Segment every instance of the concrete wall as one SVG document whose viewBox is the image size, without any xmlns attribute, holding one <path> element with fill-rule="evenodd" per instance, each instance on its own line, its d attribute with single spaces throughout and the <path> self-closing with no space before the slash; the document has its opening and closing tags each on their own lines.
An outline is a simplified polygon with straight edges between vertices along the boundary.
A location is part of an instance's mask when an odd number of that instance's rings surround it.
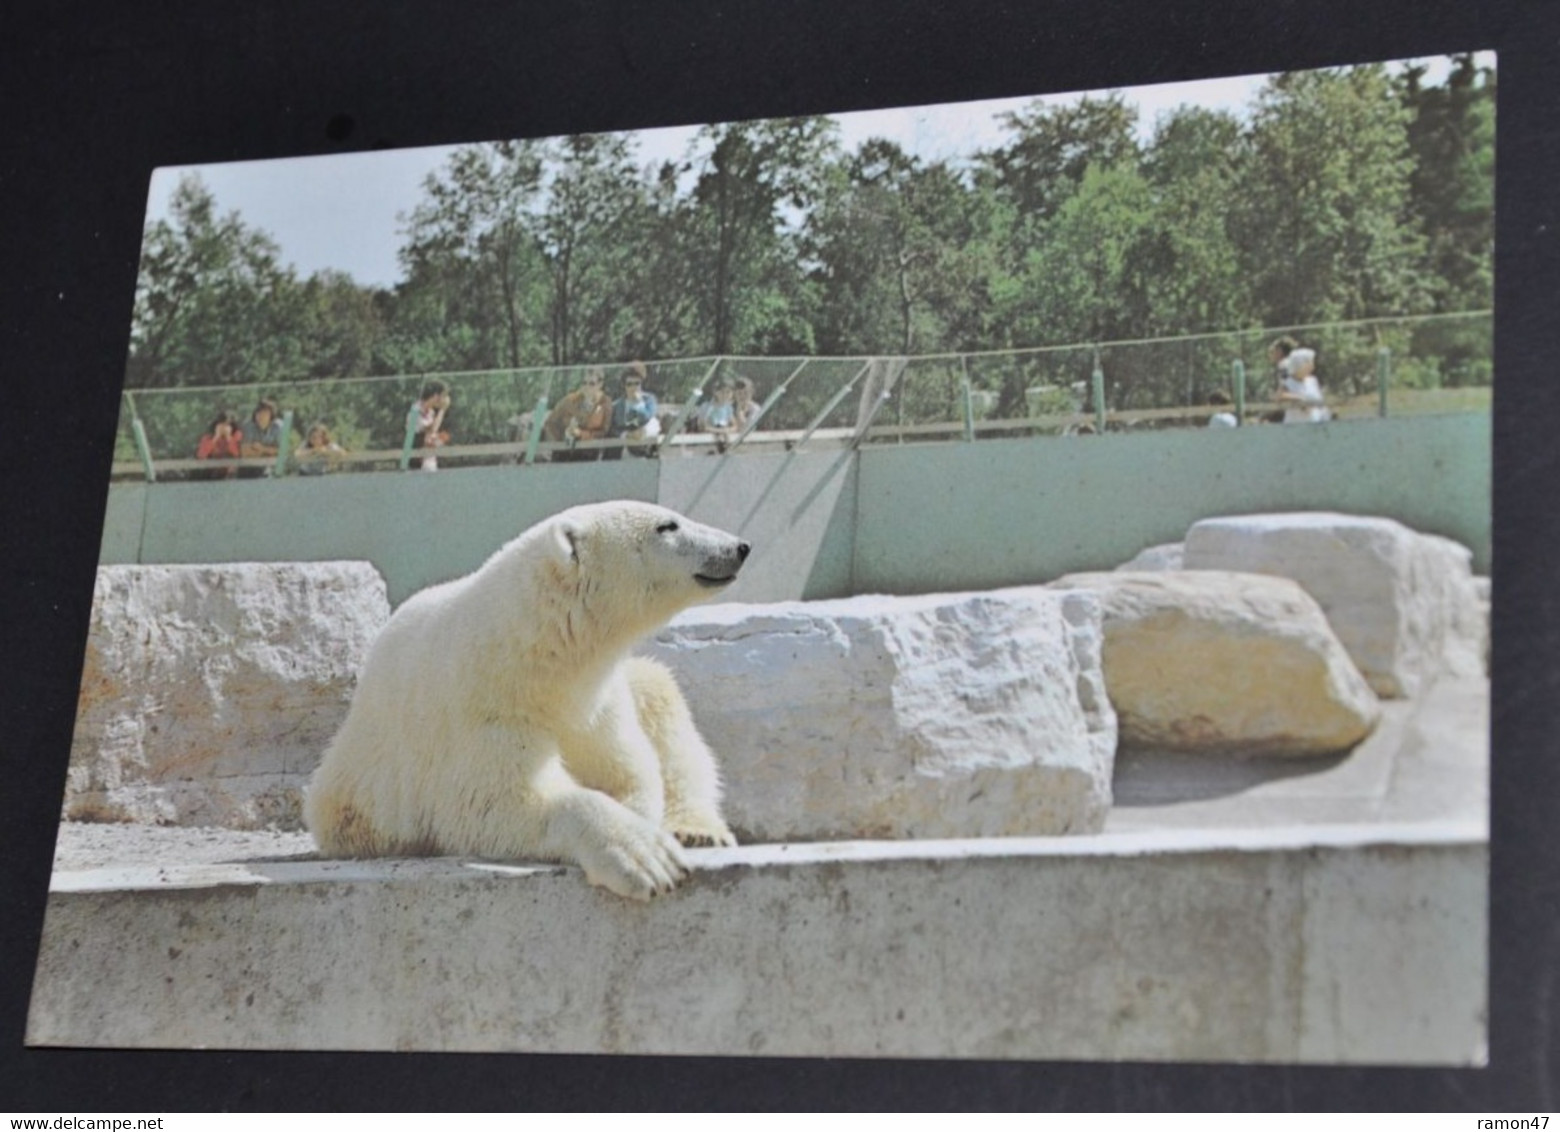
<svg viewBox="0 0 1560 1132">
<path fill-rule="evenodd" d="M 140 564 L 282 561 L 369 560 L 385 575 L 392 605 L 430 584 L 461 575 L 480 565 L 499 545 L 538 520 L 574 504 L 616 498 L 655 500 L 658 474 L 653 461 L 629 460 L 590 464 L 479 468 L 428 473 L 410 472 L 125 486 L 141 499 Z M 129 538 L 111 528 L 116 521 L 132 521 L 134 498 L 115 499 L 125 489 L 112 487 L 103 546 L 104 562 L 133 562 L 137 559 L 109 556 L 130 546 Z"/>
<path fill-rule="evenodd" d="M 1214 516 L 1268 511 L 1329 510 L 1393 517 L 1418 530 L 1449 536 L 1473 549 L 1476 571 L 1489 570 L 1491 487 L 1490 417 L 1466 415 L 1343 422 L 1321 426 L 1168 431 L 1061 438 L 1043 443 L 1022 440 L 875 449 L 862 456 L 854 582 L 857 591 L 922 592 L 929 589 L 988 588 L 1052 579 L 1064 573 L 1112 567 L 1149 545 L 1180 540 L 1193 521 Z"/>
<path fill-rule="evenodd" d="M 578 870 L 454 861 L 288 862 L 125 869 L 55 874 L 26 1032 L 29 1044 L 91 1046 L 1015 1058 L 1479 1065 L 1485 1058 L 1487 848 L 1480 823 L 1436 827 L 1303 829 L 1031 839 L 771 846 L 691 852 L 696 872 L 676 894 L 642 906 L 588 888 Z"/>
<path fill-rule="evenodd" d="M 857 516 L 859 460 L 846 450 L 826 452 L 750 454 L 720 458 L 661 460 L 660 502 L 702 522 L 742 533 L 757 549 L 734 586 L 721 601 L 770 601 L 840 597 L 855 593 L 851 574 Z"/>
<path fill-rule="evenodd" d="M 110 489 L 102 561 L 146 563 L 368 559 L 385 575 L 393 604 L 427 584 L 467 572 L 526 525 L 574 503 L 621 497 L 660 501 L 706 522 L 741 531 L 758 549 L 731 601 L 829 598 L 872 591 L 904 593 L 973 589 L 1049 580 L 1065 572 L 1112 567 L 1148 544 L 1177 540 L 1200 517 L 1268 510 L 1322 509 L 1384 515 L 1471 546 L 1477 571 L 1489 569 L 1491 493 L 1490 419 L 1487 413 L 1342 422 L 1320 425 L 868 447 L 856 454 L 834 450 L 480 468 L 219 482 L 115 485 Z"/>
</svg>

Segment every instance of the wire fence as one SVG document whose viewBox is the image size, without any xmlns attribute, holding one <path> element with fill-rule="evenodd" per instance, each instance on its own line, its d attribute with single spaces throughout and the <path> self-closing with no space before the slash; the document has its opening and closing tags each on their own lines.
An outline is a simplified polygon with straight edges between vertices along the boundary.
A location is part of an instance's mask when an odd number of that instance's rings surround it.
<svg viewBox="0 0 1560 1132">
<path fill-rule="evenodd" d="M 1268 344 L 1284 333 L 1316 351 L 1318 374 L 1333 418 L 1488 409 L 1493 388 L 1493 319 L 1489 310 L 1022 349 L 903 357 L 706 357 L 646 361 L 645 387 L 658 399 L 659 433 L 650 439 L 552 440 L 542 426 L 559 401 L 591 377 L 601 377 L 610 396 L 621 395 L 622 365 L 581 365 L 125 391 L 115 454 L 114 475 L 155 479 L 226 476 L 234 470 L 194 458 L 200 438 L 221 410 L 233 411 L 243 427 L 254 404 L 263 397 L 278 404 L 288 428 L 278 455 L 235 461 L 240 475 L 288 474 L 300 470 L 386 470 L 415 465 L 407 414 L 430 378 L 445 382 L 454 400 L 443 421 L 450 440 L 439 456 L 441 466 L 620 456 L 625 445 L 638 455 L 822 444 L 872 444 L 1201 426 L 1219 409 L 1231 410 L 1241 424 L 1257 423 L 1277 413 Z M 721 385 L 750 385 L 758 408 L 731 428 L 711 427 L 706 414 Z M 326 465 L 299 464 L 296 449 L 315 425 L 324 425 L 340 452 Z"/>
</svg>

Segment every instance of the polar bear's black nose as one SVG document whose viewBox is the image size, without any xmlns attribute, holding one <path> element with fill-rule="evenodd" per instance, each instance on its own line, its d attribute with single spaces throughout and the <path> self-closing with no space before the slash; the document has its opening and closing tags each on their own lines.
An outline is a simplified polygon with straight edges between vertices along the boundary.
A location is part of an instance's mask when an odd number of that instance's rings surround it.
<svg viewBox="0 0 1560 1132">
<path fill-rule="evenodd" d="M 751 548 L 750 544 L 745 541 L 739 541 L 737 548 L 737 554 L 740 561 L 745 561 L 749 555 Z"/>
</svg>

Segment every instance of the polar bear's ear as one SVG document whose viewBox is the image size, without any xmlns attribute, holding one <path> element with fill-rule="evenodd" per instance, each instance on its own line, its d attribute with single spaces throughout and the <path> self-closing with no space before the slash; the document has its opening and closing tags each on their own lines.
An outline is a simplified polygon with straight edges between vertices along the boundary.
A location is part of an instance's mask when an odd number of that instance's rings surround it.
<svg viewBox="0 0 1560 1132">
<path fill-rule="evenodd" d="M 566 522 L 559 522 L 554 527 L 555 548 L 560 557 L 572 564 L 578 564 L 579 560 L 577 543 L 578 533 L 573 524 Z"/>
</svg>

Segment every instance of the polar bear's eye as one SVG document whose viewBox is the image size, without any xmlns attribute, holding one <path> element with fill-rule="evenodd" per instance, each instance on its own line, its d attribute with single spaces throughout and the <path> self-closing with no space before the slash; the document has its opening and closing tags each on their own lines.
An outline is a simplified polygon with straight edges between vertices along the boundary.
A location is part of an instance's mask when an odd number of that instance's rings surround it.
<svg viewBox="0 0 1560 1132">
<path fill-rule="evenodd" d="M 677 531 L 679 527 L 677 522 L 673 520 L 669 520 L 658 525 L 656 529 L 656 533 L 671 533 Z"/>
</svg>

